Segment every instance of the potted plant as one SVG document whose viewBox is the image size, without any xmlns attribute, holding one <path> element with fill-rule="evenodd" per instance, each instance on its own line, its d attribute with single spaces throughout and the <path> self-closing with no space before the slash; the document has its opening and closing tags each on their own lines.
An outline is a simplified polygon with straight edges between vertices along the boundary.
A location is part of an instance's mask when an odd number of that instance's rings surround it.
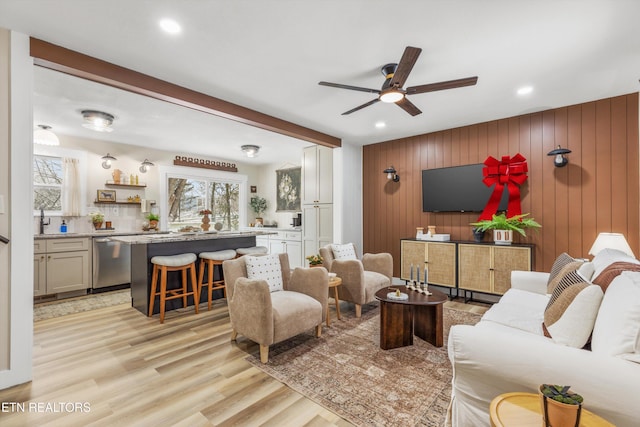
<svg viewBox="0 0 640 427">
<path fill-rule="evenodd" d="M 526 237 L 525 228 L 539 228 L 542 226 L 532 218 L 528 218 L 529 213 L 521 214 L 507 218 L 505 213 L 498 214 L 494 214 L 491 220 L 483 220 L 469 224 L 475 227 L 475 232 L 490 230 L 494 230 L 494 240 L 495 244 L 510 245 L 513 239 L 513 230 Z"/>
<path fill-rule="evenodd" d="M 314 255 L 312 255 L 305 257 L 308 262 L 310 267 L 318 267 L 323 265 L 323 258 L 318 254 Z"/>
<path fill-rule="evenodd" d="M 256 223 L 263 224 L 263 218 L 260 216 L 267 210 L 267 203 L 266 199 L 259 196 L 255 196 L 250 199 L 250 205 L 252 209 L 256 216 Z"/>
<path fill-rule="evenodd" d="M 93 224 L 95 229 L 100 229 L 104 220 L 104 215 L 101 211 L 96 211 L 94 212 L 89 213 L 90 220 Z"/>
<path fill-rule="evenodd" d="M 159 218 L 159 214 L 149 213 L 146 215 L 146 218 L 149 222 L 149 229 L 157 229 Z"/>
<path fill-rule="evenodd" d="M 583 397 L 578 394 L 571 391 L 569 386 L 542 384 L 539 390 L 544 426 L 578 426 L 580 422 L 581 411 L 582 409 Z"/>
</svg>

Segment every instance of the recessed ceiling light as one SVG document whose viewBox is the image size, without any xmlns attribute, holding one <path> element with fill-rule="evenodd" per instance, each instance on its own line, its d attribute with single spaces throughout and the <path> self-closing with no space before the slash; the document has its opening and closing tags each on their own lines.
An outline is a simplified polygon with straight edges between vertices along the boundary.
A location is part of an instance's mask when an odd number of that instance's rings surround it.
<svg viewBox="0 0 640 427">
<path fill-rule="evenodd" d="M 172 34 L 176 34 L 181 32 L 181 26 L 175 21 L 171 19 L 165 18 L 159 21 L 159 26 L 166 32 Z"/>
<path fill-rule="evenodd" d="M 517 90 L 517 94 L 523 96 L 521 95 L 526 95 L 532 93 L 533 89 L 533 87 L 531 86 L 523 86 Z"/>
<path fill-rule="evenodd" d="M 376 122 L 375 125 L 376 128 L 382 128 L 386 127 L 386 123 L 381 121 L 380 122 Z"/>
</svg>

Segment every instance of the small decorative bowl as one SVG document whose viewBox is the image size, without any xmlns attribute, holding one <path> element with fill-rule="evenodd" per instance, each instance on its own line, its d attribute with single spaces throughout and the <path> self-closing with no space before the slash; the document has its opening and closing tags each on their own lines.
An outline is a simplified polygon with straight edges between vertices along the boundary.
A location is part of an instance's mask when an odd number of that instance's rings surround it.
<svg viewBox="0 0 640 427">
<path fill-rule="evenodd" d="M 336 277 L 338 275 L 335 273 L 329 272 L 331 273 L 328 273 L 330 279 L 332 279 Z"/>
</svg>

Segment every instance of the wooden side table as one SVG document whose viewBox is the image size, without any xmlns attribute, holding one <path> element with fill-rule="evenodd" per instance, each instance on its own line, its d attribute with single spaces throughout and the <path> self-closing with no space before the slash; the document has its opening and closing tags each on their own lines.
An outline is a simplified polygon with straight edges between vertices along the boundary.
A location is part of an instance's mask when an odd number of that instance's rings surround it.
<svg viewBox="0 0 640 427">
<path fill-rule="evenodd" d="M 542 412 L 539 395 L 532 393 L 514 392 L 500 395 L 493 399 L 490 406 L 490 421 L 492 427 L 540 427 L 543 421 Z M 601 427 L 613 427 L 614 425 L 587 410 L 583 408 L 581 414 L 580 427 L 587 427 L 596 426 Z"/>
<path fill-rule="evenodd" d="M 334 298 L 336 307 L 337 319 L 341 319 L 339 302 L 338 292 L 338 288 L 342 283 L 342 279 L 338 277 L 335 277 L 329 280 L 329 289 L 333 288 L 334 294 Z M 330 312 L 327 308 L 326 322 L 327 326 L 330 326 Z"/>
</svg>

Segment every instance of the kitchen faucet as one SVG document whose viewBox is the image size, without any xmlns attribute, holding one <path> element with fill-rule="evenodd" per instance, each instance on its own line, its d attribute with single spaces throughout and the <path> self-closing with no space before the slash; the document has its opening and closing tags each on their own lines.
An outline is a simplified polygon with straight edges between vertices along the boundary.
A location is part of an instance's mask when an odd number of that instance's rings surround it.
<svg viewBox="0 0 640 427">
<path fill-rule="evenodd" d="M 51 218 L 50 217 L 46 223 L 44 221 L 45 214 L 44 216 L 44 210 L 41 206 L 40 211 L 40 227 L 39 232 L 40 234 L 44 234 L 44 226 L 46 225 L 50 225 Z"/>
</svg>

